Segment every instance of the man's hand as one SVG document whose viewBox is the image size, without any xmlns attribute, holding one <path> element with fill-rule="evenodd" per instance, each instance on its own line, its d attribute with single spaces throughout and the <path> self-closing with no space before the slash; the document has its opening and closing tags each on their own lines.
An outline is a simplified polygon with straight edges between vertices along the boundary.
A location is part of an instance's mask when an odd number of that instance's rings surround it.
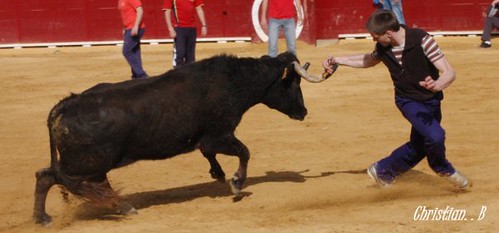
<svg viewBox="0 0 499 233">
<path fill-rule="evenodd" d="M 206 36 L 207 32 L 207 26 L 202 26 L 201 32 L 202 36 Z"/>
<path fill-rule="evenodd" d="M 169 28 L 169 33 L 171 38 L 175 38 L 176 36 L 176 30 L 175 32 L 174 28 Z"/>
<path fill-rule="evenodd" d="M 426 89 L 435 93 L 436 92 L 441 91 L 443 88 L 437 80 L 433 80 L 431 76 L 427 76 L 424 81 L 420 81 L 419 84 Z"/>
<path fill-rule="evenodd" d="M 260 24 L 263 30 L 266 31 L 267 31 L 268 23 L 267 24 L 267 19 L 263 17 L 262 17 L 260 21 Z"/>
<path fill-rule="evenodd" d="M 138 31 L 139 31 L 138 27 L 133 27 L 131 31 L 131 36 L 137 36 L 138 35 Z"/>
<path fill-rule="evenodd" d="M 334 57 L 333 56 L 329 56 L 325 61 L 324 59 L 323 66 L 326 72 L 330 73 L 331 75 L 334 71 L 333 66 L 337 63 Z"/>
</svg>

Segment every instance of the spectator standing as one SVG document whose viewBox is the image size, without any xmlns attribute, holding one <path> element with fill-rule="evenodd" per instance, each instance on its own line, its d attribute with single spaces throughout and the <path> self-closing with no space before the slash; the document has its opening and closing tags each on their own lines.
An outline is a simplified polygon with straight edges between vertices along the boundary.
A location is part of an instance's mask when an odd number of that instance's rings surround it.
<svg viewBox="0 0 499 233">
<path fill-rule="evenodd" d="M 130 65 L 132 74 L 131 79 L 145 78 L 149 77 L 142 67 L 140 41 L 145 31 L 145 25 L 143 21 L 143 11 L 142 4 L 140 0 L 118 0 L 118 8 L 120 12 L 123 25 L 123 33 L 124 39 L 122 53 L 129 65 Z"/>
<path fill-rule="evenodd" d="M 278 53 L 278 41 L 280 29 L 283 29 L 287 47 L 287 51 L 297 55 L 296 50 L 296 25 L 295 18 L 297 18 L 298 25 L 302 25 L 304 16 L 300 10 L 301 8 L 301 0 L 263 0 L 262 5 L 261 18 L 260 22 L 263 29 L 268 29 L 268 34 L 269 38 L 268 45 L 268 55 L 272 57 L 276 57 Z M 267 11 L 269 20 L 267 21 Z"/>
<path fill-rule="evenodd" d="M 173 63 L 173 67 L 176 68 L 195 61 L 195 51 L 197 35 L 197 30 L 195 16 L 196 12 L 201 23 L 202 27 L 201 33 L 204 37 L 207 33 L 207 26 L 203 9 L 204 4 L 202 0 L 165 0 L 163 8 L 166 22 L 170 36 L 170 37 L 174 38 Z"/>
<path fill-rule="evenodd" d="M 393 11 L 396 16 L 396 17 L 399 22 L 399 23 L 404 25 L 406 24 L 405 21 L 403 13 L 402 2 L 402 0 L 374 0 L 375 5 L 377 3 L 383 8 L 381 9 L 389 10 Z"/>
<path fill-rule="evenodd" d="M 481 38 L 482 42 L 480 46 L 480 47 L 485 48 L 490 48 L 491 46 L 491 39 L 492 29 L 495 28 L 499 28 L 499 0 L 494 0 L 488 8 L 486 14 L 486 16 L 484 24 L 483 33 Z"/>
</svg>

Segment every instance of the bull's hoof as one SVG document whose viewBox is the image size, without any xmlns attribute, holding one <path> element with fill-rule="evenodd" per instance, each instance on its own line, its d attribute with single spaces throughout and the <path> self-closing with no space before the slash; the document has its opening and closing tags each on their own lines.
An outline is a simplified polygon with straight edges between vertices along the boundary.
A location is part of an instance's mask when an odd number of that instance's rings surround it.
<svg viewBox="0 0 499 233">
<path fill-rule="evenodd" d="M 239 196 L 241 192 L 242 188 L 242 180 L 238 179 L 237 177 L 233 177 L 230 182 L 230 184 L 231 190 L 234 195 Z"/>
<path fill-rule="evenodd" d="M 49 226 L 52 222 L 52 217 L 47 214 L 35 214 L 33 217 L 35 221 L 36 224 L 40 224 L 44 226 Z"/>
<path fill-rule="evenodd" d="M 45 169 L 41 169 L 36 172 L 35 175 L 37 179 L 41 179 L 43 176 L 52 175 L 53 173 L 52 169 L 50 168 L 43 168 Z"/>
<path fill-rule="evenodd" d="M 117 213 L 121 215 L 127 215 L 138 214 L 138 211 L 131 205 L 125 202 L 122 203 L 121 202 L 117 208 Z"/>
<path fill-rule="evenodd" d="M 209 172 L 212 178 L 217 180 L 217 181 L 221 183 L 225 183 L 225 173 L 222 171 L 217 171 L 212 169 L 211 168 Z"/>
<path fill-rule="evenodd" d="M 225 183 L 225 177 L 221 177 L 217 178 L 213 178 L 215 179 L 220 183 Z"/>
<path fill-rule="evenodd" d="M 138 214 L 138 211 L 133 207 L 131 207 L 131 208 L 127 210 L 128 211 L 122 213 L 123 215 L 127 215 Z"/>
</svg>

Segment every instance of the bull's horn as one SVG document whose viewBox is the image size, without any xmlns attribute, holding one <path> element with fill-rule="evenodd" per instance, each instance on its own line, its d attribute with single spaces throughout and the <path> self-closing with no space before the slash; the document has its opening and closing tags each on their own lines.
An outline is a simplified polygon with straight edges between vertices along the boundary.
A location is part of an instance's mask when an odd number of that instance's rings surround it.
<svg viewBox="0 0 499 233">
<path fill-rule="evenodd" d="M 320 77 L 317 77 L 310 74 L 301 66 L 300 65 L 298 62 L 294 61 L 293 63 L 294 65 L 294 69 L 301 77 L 310 82 L 314 83 L 318 83 L 323 81 L 326 80 Z"/>
<path fill-rule="evenodd" d="M 303 66 L 304 69 L 308 71 L 308 69 L 310 65 L 309 61 L 308 63 L 307 61 Z"/>
</svg>

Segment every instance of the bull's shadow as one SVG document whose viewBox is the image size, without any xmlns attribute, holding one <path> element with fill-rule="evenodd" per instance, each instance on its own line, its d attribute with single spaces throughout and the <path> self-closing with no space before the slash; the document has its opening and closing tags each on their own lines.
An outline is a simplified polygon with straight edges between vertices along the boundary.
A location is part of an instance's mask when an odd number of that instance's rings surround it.
<svg viewBox="0 0 499 233">
<path fill-rule="evenodd" d="M 233 196 L 228 182 L 222 183 L 215 181 L 168 189 L 138 193 L 123 196 L 123 199 L 127 201 L 137 209 L 141 209 L 156 205 L 160 205 L 190 201 L 197 198 L 204 197 L 208 197 L 215 198 Z M 316 178 L 325 177 L 334 174 L 333 172 L 324 172 L 316 176 L 307 176 L 302 174 L 309 171 L 305 170 L 300 172 L 286 171 L 277 172 L 273 171 L 266 172 L 266 175 L 255 177 L 248 177 L 245 183 L 246 187 L 262 183 L 273 182 L 287 182 L 302 183 L 311 178 Z M 246 196 L 249 196 L 253 193 L 243 191 L 239 196 L 232 198 L 234 202 L 239 201 Z"/>
<path fill-rule="evenodd" d="M 197 198 L 208 197 L 214 198 L 234 196 L 228 183 L 222 183 L 215 181 L 173 188 L 163 190 L 149 191 L 125 195 L 121 196 L 122 199 L 135 207 L 140 213 L 140 210 L 151 206 L 185 202 L 193 200 Z M 310 170 L 298 171 L 300 172 L 288 171 L 282 171 L 278 172 L 272 171 L 266 172 L 264 176 L 248 177 L 245 183 L 246 187 L 262 183 L 273 182 L 286 182 L 303 183 L 308 179 L 326 177 L 339 172 L 323 172 L 319 175 L 312 176 L 302 175 Z M 91 204 L 83 203 L 77 212 L 75 217 L 79 219 L 100 219 L 115 220 L 119 221 L 121 217 L 116 215 L 112 210 L 99 208 Z M 245 197 L 249 196 L 253 193 L 242 191 L 239 196 L 232 197 L 234 202 L 239 201 Z"/>
</svg>

